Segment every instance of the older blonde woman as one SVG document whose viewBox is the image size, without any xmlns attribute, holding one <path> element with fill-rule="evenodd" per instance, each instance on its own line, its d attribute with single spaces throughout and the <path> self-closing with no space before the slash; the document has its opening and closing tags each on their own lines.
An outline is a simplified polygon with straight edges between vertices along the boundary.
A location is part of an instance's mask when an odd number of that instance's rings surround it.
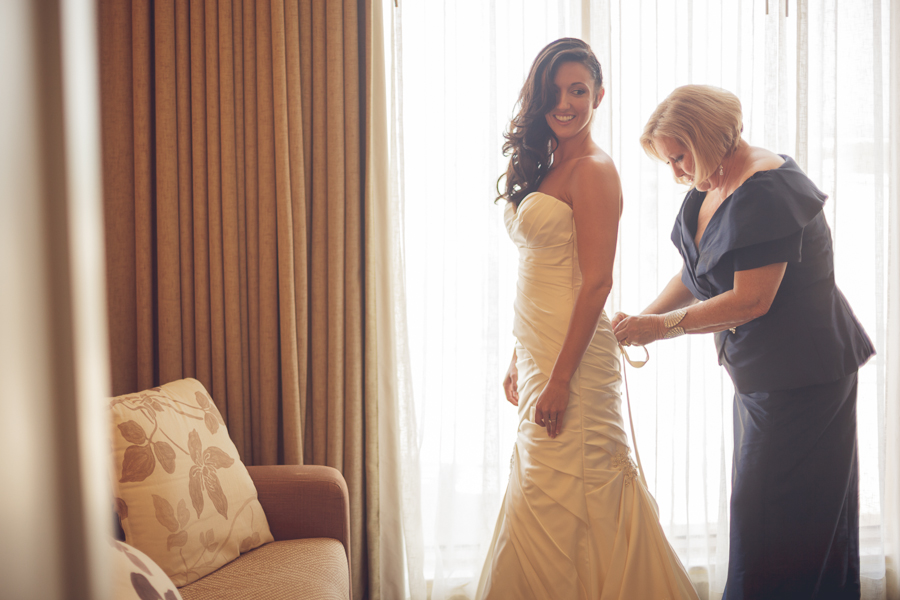
<svg viewBox="0 0 900 600">
<path fill-rule="evenodd" d="M 728 577 L 724 599 L 859 598 L 858 481 L 856 418 L 857 370 L 875 353 L 871 342 L 834 281 L 832 238 L 822 210 L 826 198 L 791 158 L 749 145 L 743 138 L 740 100 L 723 89 L 694 85 L 677 88 L 650 116 L 640 141 L 647 154 L 669 164 L 676 179 L 690 186 L 670 237 L 683 257 L 683 268 L 640 315 L 617 314 L 612 321 L 617 339 L 624 344 L 644 344 L 685 334 L 714 333 L 719 358 L 734 382 L 734 456 Z"/>
</svg>

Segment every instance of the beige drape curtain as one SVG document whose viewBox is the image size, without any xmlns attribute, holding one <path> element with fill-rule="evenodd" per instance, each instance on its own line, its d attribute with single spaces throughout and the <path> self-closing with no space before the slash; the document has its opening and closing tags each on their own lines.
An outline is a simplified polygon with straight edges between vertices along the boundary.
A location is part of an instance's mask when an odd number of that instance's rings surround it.
<svg viewBox="0 0 900 600">
<path fill-rule="evenodd" d="M 109 312 L 113 394 L 131 392 L 183 377 L 196 377 L 210 390 L 246 463 L 326 464 L 342 470 L 350 491 L 354 598 L 366 597 L 368 564 L 377 558 L 377 533 L 365 527 L 367 513 L 379 514 L 377 497 L 366 491 L 378 478 L 377 445 L 374 402 L 364 403 L 364 313 L 361 116 L 365 97 L 365 2 L 358 0 L 133 0 L 99 1 L 104 182 Z M 374 552 L 367 550 L 374 532 Z"/>
</svg>

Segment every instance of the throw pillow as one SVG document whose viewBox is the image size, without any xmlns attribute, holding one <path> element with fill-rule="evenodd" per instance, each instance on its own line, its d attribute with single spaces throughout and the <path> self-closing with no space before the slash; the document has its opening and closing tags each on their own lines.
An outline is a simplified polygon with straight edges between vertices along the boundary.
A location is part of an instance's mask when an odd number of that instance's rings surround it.
<svg viewBox="0 0 900 600">
<path fill-rule="evenodd" d="M 145 600 L 153 598 L 163 600 L 184 600 L 174 584 L 158 565 L 142 552 L 126 544 L 110 538 L 109 542 L 112 547 L 112 564 L 114 577 L 113 588 L 113 597 L 117 600 Z"/>
<path fill-rule="evenodd" d="M 115 397 L 110 401 L 115 475 L 116 506 L 127 542 L 150 556 L 179 587 L 201 578 L 247 551 L 273 540 L 254 485 L 229 436 L 221 416 L 202 384 L 193 379 L 184 379 L 142 392 Z"/>
</svg>

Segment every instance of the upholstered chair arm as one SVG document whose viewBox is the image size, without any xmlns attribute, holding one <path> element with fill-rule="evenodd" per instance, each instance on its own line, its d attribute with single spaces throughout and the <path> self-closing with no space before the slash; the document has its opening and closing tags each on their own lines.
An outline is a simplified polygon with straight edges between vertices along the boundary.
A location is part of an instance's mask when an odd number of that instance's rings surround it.
<svg viewBox="0 0 900 600">
<path fill-rule="evenodd" d="M 349 497 L 346 483 L 340 472 L 331 467 L 308 465 L 297 466 L 287 465 L 272 466 L 247 466 L 249 473 L 257 489 L 259 501 L 265 513 L 271 531 L 276 541 L 307 538 L 335 538 L 344 545 L 349 565 L 350 558 Z"/>
</svg>

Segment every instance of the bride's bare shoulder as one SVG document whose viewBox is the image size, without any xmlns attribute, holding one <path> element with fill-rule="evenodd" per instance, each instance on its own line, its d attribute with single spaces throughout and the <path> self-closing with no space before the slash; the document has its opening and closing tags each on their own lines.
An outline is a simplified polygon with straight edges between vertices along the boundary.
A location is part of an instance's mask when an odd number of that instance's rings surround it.
<svg viewBox="0 0 900 600">
<path fill-rule="evenodd" d="M 598 148 L 596 151 L 579 158 L 574 162 L 571 173 L 572 178 L 582 179 L 605 178 L 614 178 L 617 182 L 619 177 L 614 162 L 608 154 Z"/>
<path fill-rule="evenodd" d="M 569 192 L 568 196 L 574 200 L 578 198 L 587 199 L 601 197 L 617 204 L 621 203 L 621 185 L 618 172 L 611 158 L 603 150 L 579 158 L 573 166 L 568 182 Z"/>
</svg>

